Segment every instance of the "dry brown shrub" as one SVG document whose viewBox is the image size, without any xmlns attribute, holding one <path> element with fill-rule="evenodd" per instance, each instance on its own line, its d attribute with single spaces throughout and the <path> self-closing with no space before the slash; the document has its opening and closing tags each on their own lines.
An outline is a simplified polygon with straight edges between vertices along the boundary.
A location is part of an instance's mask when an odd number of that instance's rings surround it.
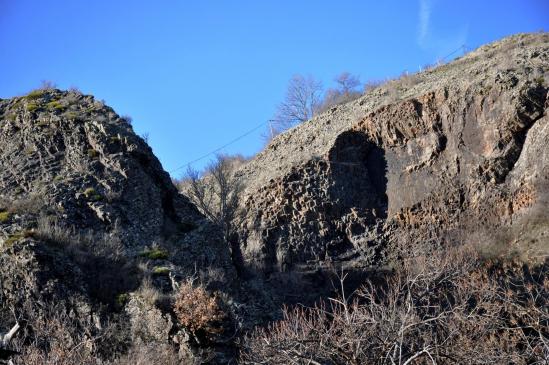
<svg viewBox="0 0 549 365">
<path fill-rule="evenodd" d="M 549 360 L 549 281 L 546 276 L 547 267 L 530 272 L 514 265 L 484 266 L 472 250 L 459 251 L 415 258 L 405 262 L 402 269 L 381 283 L 367 282 L 353 298 L 342 295 L 312 308 L 299 307 L 285 310 L 283 319 L 264 329 L 257 329 L 244 343 L 242 358 L 243 364 L 412 364 L 421 363 L 464 364 L 481 363 L 546 364 Z"/>
<path fill-rule="evenodd" d="M 105 324 L 102 328 L 97 328 L 90 317 L 78 317 L 76 313 L 64 306 L 51 303 L 42 308 L 26 305 L 25 316 L 20 318 L 24 325 L 14 342 L 14 347 L 22 354 L 14 358 L 14 364 L 35 365 L 86 365 L 99 364 L 105 352 L 111 353 L 123 350 L 125 338 L 120 328 L 110 324 Z"/>
<path fill-rule="evenodd" d="M 208 293 L 203 286 L 194 284 L 192 280 L 188 280 L 181 284 L 179 291 L 175 300 L 174 310 L 180 323 L 194 334 L 200 333 L 207 334 L 221 333 L 222 329 L 219 325 L 221 321 L 225 318 L 225 314 L 220 307 L 218 298 Z"/>
</svg>

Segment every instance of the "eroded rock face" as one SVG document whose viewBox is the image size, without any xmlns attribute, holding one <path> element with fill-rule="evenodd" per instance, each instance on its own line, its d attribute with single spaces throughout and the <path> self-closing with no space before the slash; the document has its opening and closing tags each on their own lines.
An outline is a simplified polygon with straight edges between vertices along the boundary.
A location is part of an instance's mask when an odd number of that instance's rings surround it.
<svg viewBox="0 0 549 365">
<path fill-rule="evenodd" d="M 65 226 L 81 230 L 106 233 L 119 239 L 128 255 L 134 255 L 154 243 L 175 242 L 175 249 L 199 255 L 205 264 L 231 266 L 226 247 L 217 238 L 215 232 L 204 234 L 207 226 L 204 218 L 187 198 L 179 194 L 148 145 L 134 133 L 130 124 L 101 102 L 77 92 L 49 89 L 35 91 L 26 96 L 0 101 L 0 197 L 7 201 L 34 199 L 36 213 L 51 215 Z"/>
<path fill-rule="evenodd" d="M 68 223 L 84 228 L 110 229 L 117 224 L 124 236 L 124 242 L 126 246 L 142 245 L 181 229 L 188 230 L 196 226 L 201 217 L 187 200 L 178 194 L 158 161 L 144 141 L 133 133 L 131 126 L 111 109 L 92 97 L 73 92 L 63 92 L 55 90 L 39 90 L 28 96 L 0 101 L 0 114 L 2 118 L 0 125 L 0 194 L 12 198 L 28 195 L 39 196 Z"/>
<path fill-rule="evenodd" d="M 36 324 L 44 317 L 44 308 L 70 315 L 70 329 L 77 333 L 80 327 L 95 334 L 115 319 L 129 330 L 121 330 L 120 338 L 137 346 L 142 342 L 155 342 L 171 345 L 176 341 L 174 328 L 178 328 L 168 308 L 158 308 L 153 305 L 140 311 L 138 304 L 143 302 L 139 289 L 145 279 L 150 280 L 152 289 L 169 297 L 173 292 L 173 282 L 199 273 L 216 270 L 218 286 L 227 292 L 236 279 L 228 248 L 217 232 L 186 197 L 180 195 L 148 145 L 134 133 L 130 124 L 101 102 L 78 92 L 41 88 L 25 96 L 0 101 L 0 267 L 0 317 L 9 319 L 12 311 L 22 318 L 32 317 Z M 124 312 L 122 298 L 132 298 Z M 10 324 L 0 322 L 0 332 Z"/>
<path fill-rule="evenodd" d="M 538 218 L 543 197 L 548 194 L 547 126 L 549 58 L 549 36 L 545 34 L 515 36 L 481 48 L 447 65 L 386 84 L 354 102 L 337 107 L 279 136 L 257 157 L 241 169 L 240 174 L 246 178 L 248 185 L 243 206 L 247 216 L 240 229 L 242 255 L 249 268 L 264 274 L 277 271 L 310 269 L 332 261 L 355 267 L 383 265 L 409 247 L 409 254 L 418 242 L 433 245 L 479 238 L 474 233 L 485 228 L 510 227 L 537 211 Z M 549 216 L 540 220 L 542 227 L 535 238 L 539 247 L 548 245 Z"/>
</svg>

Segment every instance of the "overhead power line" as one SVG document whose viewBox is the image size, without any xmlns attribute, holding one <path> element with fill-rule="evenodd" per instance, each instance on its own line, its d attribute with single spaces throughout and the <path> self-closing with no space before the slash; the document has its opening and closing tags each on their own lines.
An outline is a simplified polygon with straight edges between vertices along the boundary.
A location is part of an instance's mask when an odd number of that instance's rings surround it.
<svg viewBox="0 0 549 365">
<path fill-rule="evenodd" d="M 460 47 L 443 57 L 442 56 L 441 60 L 445 60 L 456 53 L 460 51 L 462 51 L 462 53 L 465 53 L 467 51 L 468 47 L 467 48 L 466 44 L 462 44 Z"/>
<path fill-rule="evenodd" d="M 182 169 L 191 165 L 208 157 L 217 153 L 227 147 L 247 136 L 254 132 L 265 125 L 271 122 L 271 120 L 263 122 L 256 126 L 252 129 L 239 136 L 223 145 L 197 158 L 178 167 L 168 172 L 172 173 Z"/>
<path fill-rule="evenodd" d="M 206 158 L 217 153 L 227 147 L 233 144 L 254 132 L 265 125 L 269 124 L 270 132 L 272 138 L 274 136 L 274 132 L 272 122 L 276 122 L 280 120 L 277 119 L 270 119 L 263 122 L 256 126 L 252 129 L 239 136 L 223 145 L 199 157 L 176 168 L 168 172 L 172 173 L 180 170 Z M 452 52 L 445 56 L 440 59 L 445 60 L 456 53 L 461 50 L 463 53 L 468 52 L 469 48 L 465 43 L 458 48 Z M 332 161 L 328 161 L 336 164 L 339 162 Z M 353 163 L 343 163 L 349 165 Z"/>
</svg>

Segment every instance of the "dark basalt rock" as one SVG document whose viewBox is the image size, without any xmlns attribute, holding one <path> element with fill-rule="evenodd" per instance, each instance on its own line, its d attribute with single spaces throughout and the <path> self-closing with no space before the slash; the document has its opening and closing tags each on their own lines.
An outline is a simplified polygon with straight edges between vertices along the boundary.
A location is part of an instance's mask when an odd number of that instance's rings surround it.
<svg viewBox="0 0 549 365">
<path fill-rule="evenodd" d="M 498 244 L 529 245 L 518 234 L 519 226 L 536 219 L 538 226 L 532 239 L 537 251 L 548 248 L 549 217 L 540 218 L 544 196 L 548 196 L 549 156 L 545 145 L 549 138 L 547 113 L 549 81 L 549 37 L 546 33 L 514 36 L 479 49 L 453 62 L 416 75 L 389 82 L 351 103 L 337 107 L 276 137 L 268 147 L 239 171 L 248 184 L 242 207 L 248 215 L 239 230 L 242 255 L 248 270 L 267 277 L 277 272 L 307 273 L 320 267 L 341 266 L 348 269 L 381 267 L 402 256 L 413 254 L 419 245 L 433 248 L 441 244 L 488 240 L 498 230 L 517 231 Z"/>
</svg>

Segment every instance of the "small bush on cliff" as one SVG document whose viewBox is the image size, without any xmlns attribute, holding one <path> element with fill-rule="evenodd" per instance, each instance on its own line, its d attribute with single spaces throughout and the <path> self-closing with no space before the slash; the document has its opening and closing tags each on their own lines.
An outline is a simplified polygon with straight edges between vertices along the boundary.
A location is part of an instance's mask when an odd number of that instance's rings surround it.
<svg viewBox="0 0 549 365">
<path fill-rule="evenodd" d="M 170 272 L 170 268 L 163 266 L 155 266 L 152 271 L 152 275 L 155 276 L 168 276 Z"/>
<path fill-rule="evenodd" d="M 200 334 L 214 334 L 222 331 L 221 326 L 218 324 L 225 318 L 225 314 L 221 309 L 217 298 L 209 294 L 202 286 L 194 284 L 192 279 L 182 283 L 176 298 L 174 306 L 174 310 L 180 323 L 195 335 Z"/>
<path fill-rule="evenodd" d="M 11 213 L 7 211 L 0 211 L 0 223 L 5 223 L 9 221 L 11 217 Z"/>
<path fill-rule="evenodd" d="M 140 254 L 140 256 L 148 259 L 155 260 L 159 260 L 166 259 L 170 256 L 167 250 L 157 247 L 152 247 L 154 248 L 143 250 Z"/>
<path fill-rule="evenodd" d="M 90 187 L 90 188 L 85 189 L 83 193 L 87 200 L 88 199 L 90 201 L 98 201 L 103 199 L 103 197 L 98 193 L 97 193 L 95 189 Z"/>
</svg>

